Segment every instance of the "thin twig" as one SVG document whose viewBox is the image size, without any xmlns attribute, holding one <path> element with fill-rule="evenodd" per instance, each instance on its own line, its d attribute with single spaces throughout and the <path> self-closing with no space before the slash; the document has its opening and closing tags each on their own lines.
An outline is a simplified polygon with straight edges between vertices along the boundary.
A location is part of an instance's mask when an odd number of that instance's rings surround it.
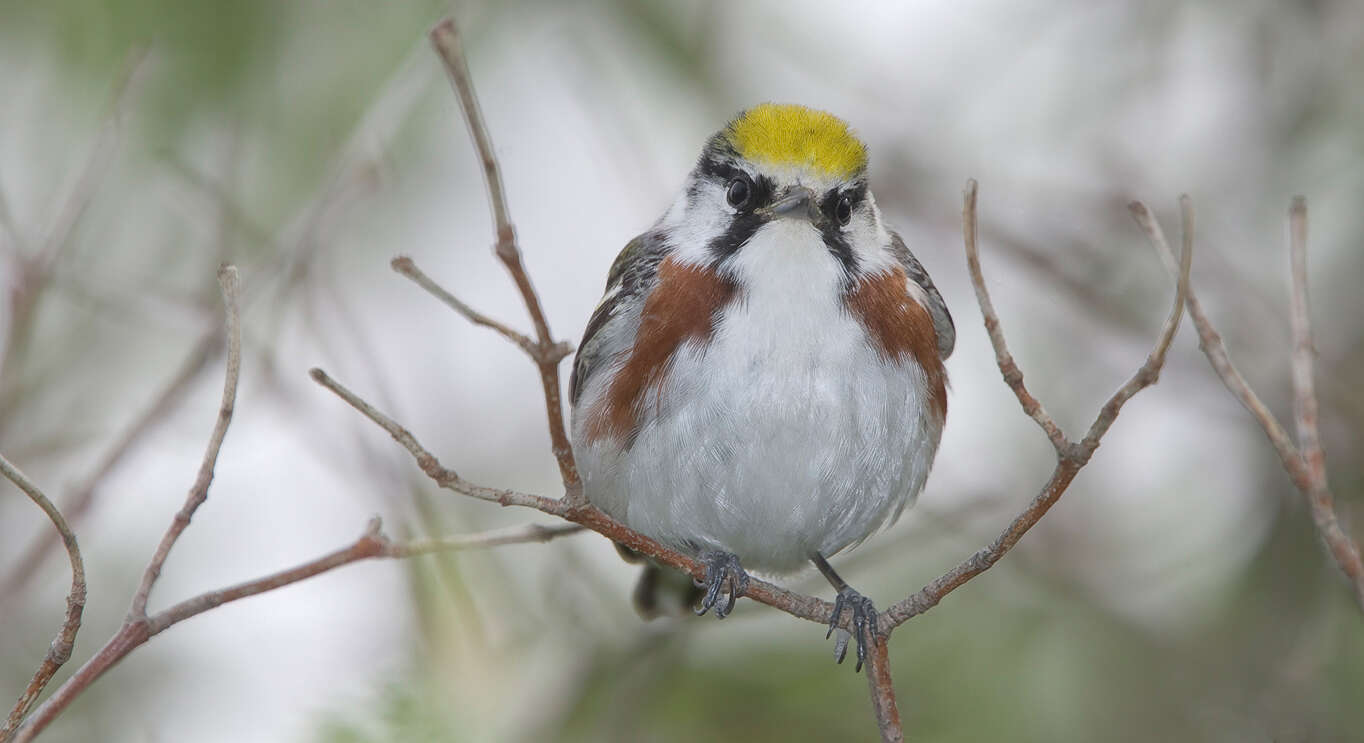
<svg viewBox="0 0 1364 743">
<path fill-rule="evenodd" d="M 1110 397 L 1078 446 L 1086 460 L 1098 446 L 1102 437 L 1115 420 L 1122 406 L 1142 389 L 1156 383 L 1170 346 L 1179 326 L 1189 296 L 1194 234 L 1194 216 L 1190 197 L 1186 194 L 1180 196 L 1182 245 L 1176 279 L 1176 292 L 1172 307 L 1155 344 L 1144 363 L 1127 383 Z"/>
<path fill-rule="evenodd" d="M 1318 428 L 1319 413 L 1314 386 L 1315 351 L 1311 324 L 1307 269 L 1307 205 L 1302 195 L 1293 199 L 1289 212 L 1289 234 L 1291 289 L 1291 323 L 1293 339 L 1292 367 L 1295 407 L 1295 420 L 1299 449 L 1314 485 L 1327 483 L 1325 464 Z"/>
<path fill-rule="evenodd" d="M 688 556 L 667 547 L 627 527 L 591 505 L 574 505 L 563 499 L 556 499 L 505 489 L 490 488 L 469 482 L 445 466 L 418 441 L 412 433 L 319 369 L 313 369 L 309 373 L 315 381 L 330 390 L 383 429 L 412 455 L 423 472 L 440 486 L 461 494 L 506 506 L 526 507 L 579 524 L 637 552 L 699 579 L 704 577 L 704 567 Z M 794 592 L 756 578 L 751 578 L 745 597 L 815 623 L 828 624 L 833 604 Z M 851 630 L 851 619 L 845 615 L 839 625 Z"/>
<path fill-rule="evenodd" d="M 72 574 L 71 587 L 67 597 L 65 617 L 42 662 L 0 729 L 0 742 L 9 740 L 34 703 L 60 667 L 69 659 L 80 627 L 87 591 L 84 567 L 77 540 L 64 517 L 40 489 L 4 457 L 0 455 L 0 472 L 18 487 L 45 512 L 60 535 L 70 559 Z"/>
<path fill-rule="evenodd" d="M 1068 439 L 1042 405 L 1026 388 L 1021 372 L 1008 349 L 998 316 L 994 309 L 985 284 L 977 247 L 977 228 L 976 217 L 977 181 L 969 179 L 964 192 L 963 225 L 967 262 L 977 300 L 984 318 L 984 324 L 994 350 L 997 363 L 1006 383 L 1015 394 L 1024 410 L 1042 429 L 1058 453 L 1063 453 L 1069 445 Z"/>
<path fill-rule="evenodd" d="M 1307 272 L 1307 206 L 1304 197 L 1294 197 L 1289 210 L 1289 238 L 1292 296 L 1292 328 L 1294 343 L 1292 362 L 1295 419 L 1300 455 L 1311 484 L 1310 490 L 1305 491 L 1316 526 L 1340 568 L 1351 581 L 1357 601 L 1364 610 L 1364 568 L 1359 549 L 1340 524 L 1335 511 L 1333 495 L 1329 487 L 1324 454 L 1320 439 L 1318 403 L 1314 386 L 1314 368 L 1315 352 L 1312 333 Z"/>
<path fill-rule="evenodd" d="M 1259 422 L 1279 456 L 1281 463 L 1300 490 L 1307 491 L 1310 487 L 1310 478 L 1289 435 L 1249 385 L 1232 362 L 1221 337 L 1206 314 L 1195 291 L 1190 287 L 1187 299 L 1188 310 L 1200 338 L 1200 346 L 1222 382 Z M 1158 223 L 1144 204 L 1133 202 L 1129 207 L 1134 217 L 1146 231 L 1154 248 L 1160 253 L 1168 268 L 1173 271 L 1174 261 L 1173 254 Z"/>
<path fill-rule="evenodd" d="M 190 522 L 195 511 L 206 501 L 208 490 L 213 479 L 217 460 L 234 410 L 241 363 L 241 335 L 239 309 L 240 280 L 236 266 L 225 265 L 217 272 L 226 308 L 227 359 L 224 386 L 218 416 L 196 478 L 186 497 L 186 501 L 169 526 L 146 569 L 132 603 L 129 614 L 130 621 L 137 621 L 146 617 L 146 609 L 150 593 L 173 546 Z"/>
<path fill-rule="evenodd" d="M 893 605 L 882 614 L 879 623 L 882 634 L 935 606 L 949 593 L 997 563 L 1042 517 L 1055 504 L 1090 458 L 1127 401 L 1139 391 L 1155 383 L 1182 315 L 1182 308 L 1189 297 L 1189 274 L 1193 252 L 1192 211 L 1185 196 L 1181 201 L 1185 215 L 1183 247 L 1173 307 L 1147 359 L 1130 380 L 1115 392 L 1100 410 L 1084 439 L 1076 444 L 1066 443 L 1058 448 L 1058 461 L 1048 481 L 1029 504 L 989 546 L 981 549 L 916 593 Z M 976 183 L 969 180 L 965 194 L 963 218 L 968 264 L 975 253 Z M 973 283 L 989 330 L 989 318 L 993 313 L 978 261 L 971 269 Z M 1030 397 L 1022 387 L 1021 374 L 1011 381 L 1006 365 L 1001 362 L 1000 366 L 1006 381 L 1015 391 L 1026 411 Z M 998 333 L 997 354 L 1005 347 L 997 322 L 991 335 Z M 1046 430 L 1043 419 L 1033 418 Z M 1041 410 L 1040 402 L 1034 410 Z"/>
<path fill-rule="evenodd" d="M 156 614 L 137 620 L 130 618 L 102 648 L 25 720 L 14 739 L 15 743 L 26 743 L 36 736 L 78 696 L 95 681 L 133 650 L 172 626 L 225 604 L 287 586 L 358 561 L 387 558 L 400 559 L 427 553 L 457 551 L 531 542 L 543 542 L 582 530 L 574 525 L 541 526 L 533 525 L 512 530 L 497 530 L 441 539 L 393 543 L 382 533 L 380 520 L 376 518 L 370 521 L 362 535 L 349 545 L 291 568 L 225 588 L 204 593 L 178 603 Z"/>
<path fill-rule="evenodd" d="M 332 378 L 319 368 L 310 369 L 310 375 L 317 383 L 330 390 L 387 432 L 412 455 L 423 472 L 441 487 L 481 500 L 497 503 L 504 506 L 519 506 L 532 508 L 560 516 L 564 510 L 558 501 L 540 496 L 508 490 L 483 487 L 467 481 L 456 472 L 443 466 L 434 455 L 424 448 L 408 430 Z"/>
<path fill-rule="evenodd" d="M 1231 360 L 1222 337 L 1204 311 L 1194 291 L 1191 287 L 1186 301 L 1199 336 L 1201 349 L 1223 384 L 1252 415 L 1265 433 L 1295 487 L 1308 499 L 1317 528 L 1343 573 L 1351 580 L 1357 601 L 1364 610 L 1364 567 L 1358 547 L 1341 528 L 1335 515 L 1332 496 L 1325 482 L 1324 457 L 1320 462 L 1320 479 L 1278 420 L 1249 385 Z M 1316 407 L 1315 393 L 1311 389 L 1311 340 L 1306 287 L 1306 203 L 1296 198 L 1289 213 L 1290 251 L 1293 290 L 1294 368 L 1295 395 L 1300 425 L 1305 409 L 1301 407 L 1305 396 L 1310 399 L 1311 443 L 1321 457 L 1319 439 L 1315 432 Z M 1135 218 L 1146 230 L 1153 246 L 1169 267 L 1172 263 L 1171 250 L 1158 224 L 1144 205 L 1135 202 L 1129 206 Z M 1305 390 L 1301 385 L 1304 379 L 1308 386 Z"/>
<path fill-rule="evenodd" d="M 469 132 L 481 162 L 496 229 L 495 251 L 514 281 L 535 327 L 538 351 L 532 354 L 540 373 L 553 452 L 559 467 L 569 504 L 580 505 L 586 503 L 565 424 L 558 369 L 558 364 L 565 354 L 561 353 L 561 345 L 554 341 L 536 291 L 526 271 L 507 207 L 502 175 L 477 98 L 457 27 L 452 18 L 445 18 L 430 31 L 430 38 L 442 60 L 462 109 Z"/>
<path fill-rule="evenodd" d="M 397 272 L 408 278 L 474 324 L 492 329 L 519 347 L 533 358 L 537 358 L 538 348 L 532 339 L 500 322 L 478 312 L 436 283 L 418 268 L 409 256 L 397 256 L 391 262 L 391 267 Z M 570 347 L 565 355 L 573 351 Z"/>
</svg>

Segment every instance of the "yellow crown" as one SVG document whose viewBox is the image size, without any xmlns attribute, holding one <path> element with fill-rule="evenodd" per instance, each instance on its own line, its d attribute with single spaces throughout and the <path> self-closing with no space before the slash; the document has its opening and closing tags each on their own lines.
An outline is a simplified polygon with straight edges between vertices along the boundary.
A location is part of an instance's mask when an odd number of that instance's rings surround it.
<svg viewBox="0 0 1364 743">
<path fill-rule="evenodd" d="M 747 159 L 778 166 L 808 167 L 818 172 L 840 178 L 849 178 L 864 170 L 868 160 L 866 147 L 852 132 L 844 121 L 830 114 L 798 105 L 765 103 L 747 110 L 731 123 L 726 130 L 727 138 L 741 156 Z"/>
</svg>

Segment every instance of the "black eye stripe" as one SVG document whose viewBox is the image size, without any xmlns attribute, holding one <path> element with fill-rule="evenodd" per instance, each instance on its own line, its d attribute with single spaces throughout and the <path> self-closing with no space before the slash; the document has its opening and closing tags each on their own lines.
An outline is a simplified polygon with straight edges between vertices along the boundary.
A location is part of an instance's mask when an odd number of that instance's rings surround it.
<svg viewBox="0 0 1364 743">
<path fill-rule="evenodd" d="M 846 196 L 851 210 L 855 211 L 865 198 L 867 188 L 865 182 L 858 182 L 850 188 L 844 190 L 832 189 L 826 193 L 820 201 L 820 209 L 827 218 L 835 222 L 839 222 L 838 215 L 838 205 L 840 200 Z"/>
<path fill-rule="evenodd" d="M 775 191 L 775 183 L 765 175 L 751 176 L 745 171 L 735 166 L 729 158 L 707 152 L 698 163 L 698 172 L 706 179 L 719 185 L 727 190 L 732 182 L 737 179 L 743 179 L 748 183 L 749 195 L 743 206 L 747 208 L 755 208 L 766 205 L 770 202 Z"/>
</svg>

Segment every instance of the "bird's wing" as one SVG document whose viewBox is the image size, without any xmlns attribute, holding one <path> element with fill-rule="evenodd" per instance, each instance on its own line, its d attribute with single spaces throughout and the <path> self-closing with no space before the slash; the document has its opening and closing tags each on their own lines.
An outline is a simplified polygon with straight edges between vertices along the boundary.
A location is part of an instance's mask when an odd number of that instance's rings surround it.
<svg viewBox="0 0 1364 743">
<path fill-rule="evenodd" d="M 939 352 L 944 360 L 950 356 L 955 346 L 955 329 L 953 321 L 944 301 L 925 269 L 909 250 L 900 235 L 892 231 L 891 235 L 892 239 L 891 250 L 906 272 L 908 280 L 919 287 L 926 299 L 926 307 L 932 320 L 937 337 Z"/>
<path fill-rule="evenodd" d="M 630 241 L 615 259 L 609 272 L 605 293 L 590 319 L 578 348 L 570 378 L 570 404 L 576 405 L 581 392 L 593 374 L 618 353 L 630 348 L 638 328 L 644 300 L 657 283 L 658 267 L 666 251 L 666 245 L 658 233 L 651 230 Z"/>
</svg>

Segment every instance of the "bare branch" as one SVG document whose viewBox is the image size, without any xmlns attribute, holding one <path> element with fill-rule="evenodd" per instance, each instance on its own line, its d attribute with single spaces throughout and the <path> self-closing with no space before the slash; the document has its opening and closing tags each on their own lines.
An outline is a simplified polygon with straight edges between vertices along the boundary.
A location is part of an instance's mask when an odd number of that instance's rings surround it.
<svg viewBox="0 0 1364 743">
<path fill-rule="evenodd" d="M 4 457 L 0 455 L 0 472 L 18 487 L 47 514 L 64 543 L 71 563 L 72 577 L 71 587 L 67 597 L 65 617 L 41 664 L 0 729 L 0 741 L 8 741 L 55 673 L 70 657 L 81 622 L 87 589 L 83 562 L 75 535 L 60 512 L 37 486 Z"/>
<path fill-rule="evenodd" d="M 1021 372 L 1008 349 L 998 316 L 994 309 L 985 284 L 977 247 L 977 221 L 976 217 L 977 183 L 974 179 L 969 179 L 964 192 L 963 225 L 967 262 L 977 300 L 984 318 L 984 323 L 995 353 L 997 363 L 1006 383 L 1015 394 L 1024 410 L 1042 429 L 1058 453 L 1063 453 L 1069 445 L 1069 441 L 1042 405 L 1026 388 Z"/>
<path fill-rule="evenodd" d="M 1193 252 L 1194 220 L 1190 196 L 1185 194 L 1180 197 L 1182 232 L 1182 244 L 1177 276 L 1177 283 L 1173 306 L 1153 348 L 1145 362 L 1127 383 L 1110 397 L 1078 446 L 1083 459 L 1087 460 L 1098 447 L 1101 439 L 1115 420 L 1123 405 L 1141 390 L 1156 383 L 1165 361 L 1166 355 L 1178 328 L 1189 293 L 1190 277 Z M 1151 213 L 1142 206 L 1146 214 Z"/>
<path fill-rule="evenodd" d="M 387 432 L 413 456 L 424 473 L 441 487 L 472 497 L 506 506 L 519 506 L 532 508 L 560 516 L 565 509 L 558 501 L 541 496 L 502 489 L 488 488 L 467 481 L 456 472 L 441 465 L 437 458 L 422 446 L 408 430 L 332 378 L 319 368 L 310 369 L 310 375 L 316 382 L 330 390 Z"/>
<path fill-rule="evenodd" d="M 904 736 L 891 676 L 888 649 L 888 635 L 877 634 L 874 639 L 874 644 L 868 656 L 866 676 L 875 719 L 883 742 L 888 743 L 903 743 Z"/>
<path fill-rule="evenodd" d="M 1304 197 L 1298 196 L 1293 199 L 1289 212 L 1289 232 L 1292 296 L 1292 327 L 1294 342 L 1292 357 L 1295 420 L 1301 459 L 1310 482 L 1310 489 L 1306 491 L 1315 525 L 1340 568 L 1351 581 L 1358 602 L 1364 610 L 1364 564 L 1361 560 L 1359 547 L 1352 541 L 1339 522 L 1335 512 L 1333 495 L 1329 487 L 1324 454 L 1320 439 L 1318 403 L 1314 387 L 1314 350 L 1311 323 L 1307 271 L 1307 206 Z"/>
<path fill-rule="evenodd" d="M 197 476 L 182 507 L 168 528 L 145 571 L 129 612 L 129 620 L 134 621 L 144 619 L 150 593 L 173 546 L 188 525 L 194 513 L 205 500 L 214 475 L 217 459 L 233 414 L 241 363 L 241 335 L 239 309 L 240 280 L 236 266 L 225 265 L 217 272 L 226 307 L 227 359 L 224 387 L 217 419 Z"/>
<path fill-rule="evenodd" d="M 993 542 L 923 588 L 885 611 L 878 622 L 881 634 L 886 635 L 896 626 L 934 607 L 949 593 L 994 565 L 1033 527 L 1057 501 L 1091 457 L 1126 402 L 1139 391 L 1155 383 L 1180 320 L 1185 300 L 1189 298 L 1189 273 L 1192 257 L 1192 212 L 1186 196 L 1181 201 L 1185 215 L 1185 230 L 1174 304 L 1151 352 L 1136 374 L 1111 397 L 1100 410 L 1084 439 L 1072 445 L 1057 431 L 1060 443 L 1053 438 L 1053 445 L 1057 447 L 1058 461 L 1048 481 L 1028 505 Z M 1015 392 L 1023 406 L 1041 426 L 1050 433 L 1046 423 L 1050 421 L 1038 402 L 1023 389 L 1021 374 L 1010 375 L 1010 370 L 1017 371 L 1009 357 L 997 319 L 991 324 L 994 315 L 976 253 L 976 182 L 969 180 L 964 196 L 964 232 L 968 262 L 976 292 L 1006 382 Z"/>
<path fill-rule="evenodd" d="M 519 347 L 533 358 L 537 358 L 538 349 L 533 340 L 508 326 L 476 311 L 432 280 L 416 266 L 409 256 L 397 256 L 391 262 L 391 267 L 397 272 L 413 281 L 473 324 L 492 329 Z"/>
<path fill-rule="evenodd" d="M 1279 456 L 1282 464 L 1296 484 L 1305 492 L 1310 487 L 1309 478 L 1293 443 L 1287 433 L 1251 388 L 1231 361 L 1223 341 L 1204 311 L 1195 291 L 1191 287 L 1188 292 L 1187 306 L 1200 338 L 1200 346 L 1219 377 L 1231 392 L 1254 416 L 1266 433 Z M 1153 245 L 1171 270 L 1174 265 L 1173 254 L 1160 227 L 1143 203 L 1135 202 L 1129 206 L 1135 218 L 1147 232 Z"/>
<path fill-rule="evenodd" d="M 1291 322 L 1294 345 L 1292 359 L 1293 384 L 1295 392 L 1295 421 L 1301 455 L 1315 484 L 1326 484 L 1325 464 L 1318 428 L 1318 408 L 1314 385 L 1314 366 L 1316 352 L 1313 343 L 1307 273 L 1307 204 L 1301 195 L 1293 199 L 1289 212 L 1289 236 L 1291 283 L 1292 291 Z"/>
<path fill-rule="evenodd" d="M 382 533 L 380 520 L 376 518 L 370 521 L 362 535 L 349 545 L 289 569 L 222 589 L 207 592 L 176 604 L 156 614 L 139 618 L 130 617 L 113 637 L 25 721 L 14 739 L 15 743 L 26 743 L 34 738 L 82 692 L 129 653 L 155 636 L 176 624 L 225 604 L 287 586 L 355 562 L 379 558 L 398 559 L 435 552 L 457 551 L 531 542 L 545 542 L 557 537 L 578 532 L 582 528 L 572 525 L 542 526 L 536 525 L 430 540 L 420 540 L 404 543 L 393 543 Z"/>
<path fill-rule="evenodd" d="M 1249 385 L 1231 360 L 1222 338 L 1203 309 L 1192 287 L 1188 290 L 1187 305 L 1199 336 L 1201 349 L 1221 381 L 1252 415 L 1265 433 L 1294 485 L 1308 499 L 1316 526 L 1343 573 L 1351 580 L 1357 601 L 1364 610 L 1364 566 L 1358 547 L 1341 528 L 1335 515 L 1332 496 L 1325 480 L 1324 462 L 1315 428 L 1316 399 L 1311 387 L 1311 360 L 1312 348 L 1306 286 L 1306 240 L 1307 218 L 1305 201 L 1298 197 L 1290 208 L 1289 221 L 1293 292 L 1294 366 L 1295 400 L 1301 433 L 1302 417 L 1307 412 L 1311 422 L 1310 441 L 1320 459 L 1320 479 L 1277 419 Z M 1172 253 L 1159 226 L 1145 206 L 1134 202 L 1130 207 L 1134 216 L 1147 232 L 1154 247 L 1169 267 L 1173 264 Z M 1305 395 L 1310 409 L 1304 408 Z"/>
<path fill-rule="evenodd" d="M 552 446 L 566 491 L 566 500 L 579 506 L 586 503 L 565 424 L 557 363 L 566 355 L 553 339 L 538 296 L 526 271 L 507 207 L 501 171 L 480 109 L 456 24 L 452 18 L 445 18 L 430 31 L 431 41 L 441 57 L 463 111 L 470 134 L 481 162 L 496 229 L 495 251 L 515 283 L 535 327 L 538 351 L 532 353 L 540 373 Z"/>
<path fill-rule="evenodd" d="M 386 431 L 412 455 L 423 472 L 440 486 L 461 494 L 502 505 L 527 507 L 579 524 L 637 552 L 699 579 L 704 578 L 704 567 L 689 557 L 630 529 L 593 506 L 569 503 L 567 499 L 554 499 L 510 490 L 490 488 L 471 483 L 443 465 L 403 427 L 327 375 L 320 369 L 312 369 L 310 374 L 314 380 L 336 394 Z M 752 577 L 745 597 L 819 624 L 828 624 L 832 603 L 790 591 Z M 851 618 L 844 618 L 840 626 L 851 627 Z"/>
</svg>

